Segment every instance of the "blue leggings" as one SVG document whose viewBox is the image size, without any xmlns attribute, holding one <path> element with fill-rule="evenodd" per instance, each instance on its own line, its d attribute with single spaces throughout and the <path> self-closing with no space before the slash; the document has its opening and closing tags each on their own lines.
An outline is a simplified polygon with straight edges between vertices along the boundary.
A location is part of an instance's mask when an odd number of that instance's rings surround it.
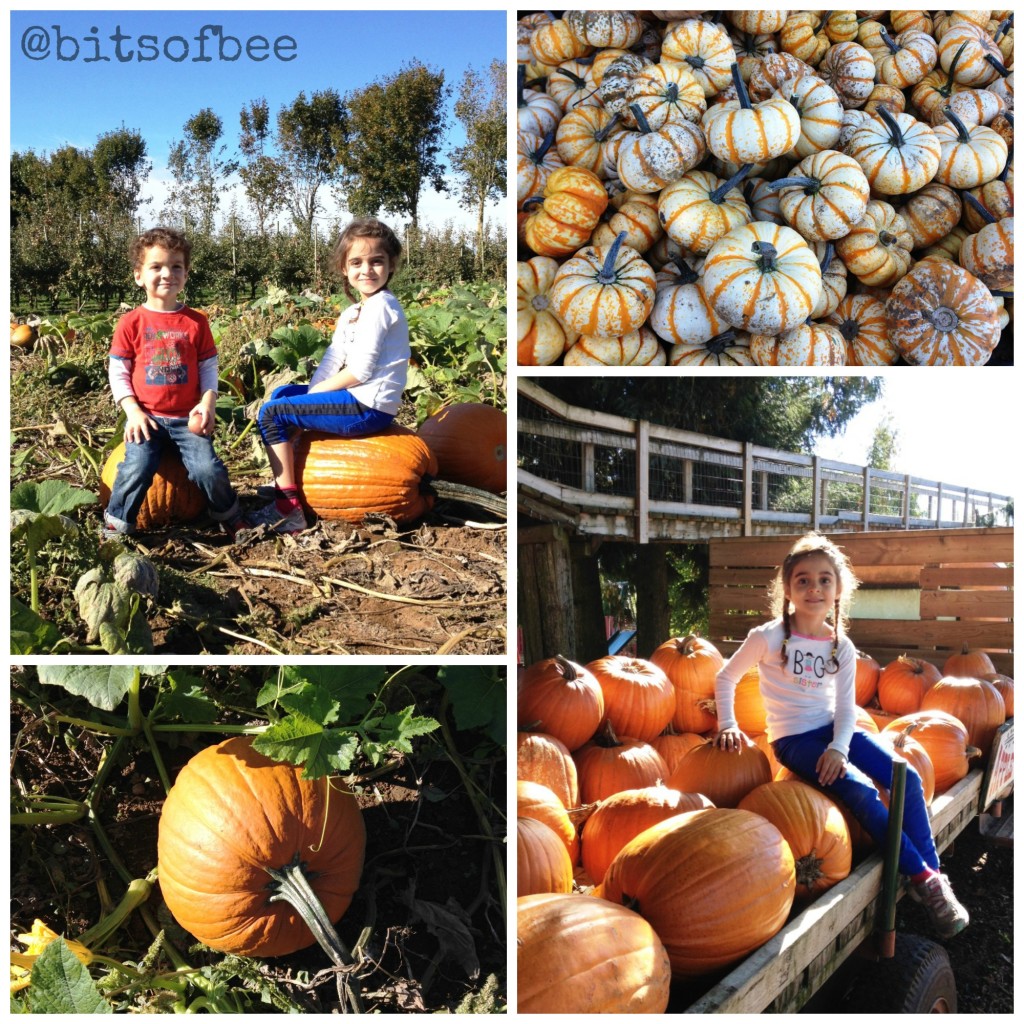
<svg viewBox="0 0 1024 1024">
<path fill-rule="evenodd" d="M 258 416 L 258 428 L 266 446 L 288 441 L 290 428 L 321 431 L 345 437 L 364 436 L 382 431 L 392 423 L 394 416 L 363 405 L 345 389 L 308 394 L 309 384 L 290 384 L 276 388 L 268 401 L 261 406 Z"/>
<path fill-rule="evenodd" d="M 843 803 L 871 836 L 880 849 L 884 848 L 888 826 L 888 811 L 872 780 L 876 780 L 888 790 L 892 784 L 892 753 L 869 734 L 858 729 L 853 732 L 846 774 L 822 790 Z M 908 764 L 904 809 L 903 832 L 898 869 L 905 875 L 914 876 L 929 868 L 939 870 L 939 858 L 933 840 L 930 819 L 919 774 Z M 771 743 L 778 762 L 819 788 L 815 767 L 820 756 L 833 740 L 833 724 L 803 733 L 781 738 Z"/>
</svg>

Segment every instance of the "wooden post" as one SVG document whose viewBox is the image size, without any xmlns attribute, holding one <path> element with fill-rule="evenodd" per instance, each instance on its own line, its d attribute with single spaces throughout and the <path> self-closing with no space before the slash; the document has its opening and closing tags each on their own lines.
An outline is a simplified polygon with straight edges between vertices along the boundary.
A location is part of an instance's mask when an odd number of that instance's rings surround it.
<svg viewBox="0 0 1024 1024">
<path fill-rule="evenodd" d="M 935 519 L 936 528 L 940 528 L 942 523 L 942 511 L 943 489 L 943 483 L 940 481 L 937 486 L 937 498 L 936 496 L 937 505 Z"/>
<path fill-rule="evenodd" d="M 518 603 L 520 624 L 523 630 L 523 662 L 528 665 L 560 652 L 575 661 L 577 648 L 572 579 L 572 561 L 568 534 L 562 527 L 552 525 L 521 531 L 518 546 Z"/>
<path fill-rule="evenodd" d="M 911 489 L 911 478 L 909 474 L 904 474 L 904 481 L 903 506 L 903 524 L 905 529 L 909 529 L 910 523 Z"/>
<path fill-rule="evenodd" d="M 820 460 L 819 456 L 815 455 L 812 458 L 812 500 L 813 506 L 811 511 L 812 527 L 814 530 L 818 530 L 821 516 L 819 496 L 819 490 L 822 480 L 821 473 Z"/>
<path fill-rule="evenodd" d="M 753 532 L 752 507 L 753 499 L 753 444 L 745 441 L 743 451 L 743 483 L 742 536 L 751 536 Z M 762 488 L 766 491 L 766 487 Z"/>
<path fill-rule="evenodd" d="M 965 486 L 964 495 L 964 504 L 963 525 L 967 526 L 971 525 L 969 512 L 970 506 L 970 489 Z"/>
<path fill-rule="evenodd" d="M 593 443 L 584 443 L 582 447 L 582 489 L 590 494 L 595 491 L 595 452 Z"/>
<path fill-rule="evenodd" d="M 870 528 L 871 479 L 871 466 L 865 466 L 863 472 L 863 516 L 862 520 L 864 532 L 867 532 Z"/>
<path fill-rule="evenodd" d="M 649 508 L 650 504 L 649 491 L 650 478 L 649 455 L 650 422 L 643 420 L 637 420 L 635 434 L 636 448 L 635 452 L 636 466 L 636 498 L 634 507 L 636 518 L 634 535 L 638 544 L 646 544 L 649 539 Z"/>
</svg>

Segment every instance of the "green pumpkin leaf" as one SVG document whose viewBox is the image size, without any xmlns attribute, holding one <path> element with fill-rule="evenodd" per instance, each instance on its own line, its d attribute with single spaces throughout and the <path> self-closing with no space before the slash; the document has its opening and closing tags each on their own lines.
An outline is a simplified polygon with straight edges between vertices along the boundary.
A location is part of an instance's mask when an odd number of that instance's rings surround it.
<svg viewBox="0 0 1024 1024">
<path fill-rule="evenodd" d="M 47 945 L 32 967 L 29 999 L 33 1013 L 88 1014 L 111 1014 L 114 1010 L 101 995 L 89 973 L 61 937 Z"/>
<path fill-rule="evenodd" d="M 61 638 L 61 633 L 53 623 L 47 621 L 18 599 L 11 597 L 11 654 L 16 655 L 50 652 Z"/>
<path fill-rule="evenodd" d="M 129 665 L 39 665 L 38 670 L 39 681 L 46 685 L 56 685 L 75 695 L 84 697 L 93 706 L 106 711 L 114 711 L 128 692 L 136 669 Z"/>
<path fill-rule="evenodd" d="M 482 665 L 455 665 L 438 667 L 438 678 L 448 692 L 456 727 L 460 730 L 480 728 L 497 744 L 504 745 L 506 734 L 506 680 L 502 669 L 498 666 Z"/>
</svg>

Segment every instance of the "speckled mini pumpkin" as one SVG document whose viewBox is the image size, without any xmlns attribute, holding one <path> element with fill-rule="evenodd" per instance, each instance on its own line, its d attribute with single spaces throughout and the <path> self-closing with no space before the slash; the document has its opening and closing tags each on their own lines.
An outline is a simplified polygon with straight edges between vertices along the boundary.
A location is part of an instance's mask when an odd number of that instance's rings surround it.
<svg viewBox="0 0 1024 1024">
<path fill-rule="evenodd" d="M 618 337 L 605 337 L 581 335 L 574 345 L 565 353 L 564 366 L 630 366 L 665 365 L 667 359 L 665 350 L 652 330 L 646 326 Z"/>
<path fill-rule="evenodd" d="M 750 354 L 755 364 L 762 366 L 840 366 L 846 364 L 846 343 L 838 329 L 831 325 L 807 322 L 776 335 L 751 334 L 750 339 Z"/>
</svg>

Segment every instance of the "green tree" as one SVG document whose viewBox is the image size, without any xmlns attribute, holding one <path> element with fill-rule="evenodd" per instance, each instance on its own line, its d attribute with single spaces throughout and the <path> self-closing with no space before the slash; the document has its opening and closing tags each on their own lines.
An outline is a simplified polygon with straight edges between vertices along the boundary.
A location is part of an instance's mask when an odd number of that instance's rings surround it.
<svg viewBox="0 0 1024 1024">
<path fill-rule="evenodd" d="M 129 130 L 122 124 L 121 128 L 100 135 L 93 153 L 93 162 L 99 185 L 117 213 L 130 223 L 135 218 L 143 201 L 141 197 L 142 187 L 152 168 L 152 163 L 147 158 L 146 142 L 138 131 Z"/>
<path fill-rule="evenodd" d="M 464 209 L 475 210 L 477 217 L 477 254 L 479 273 L 483 276 L 485 261 L 485 209 L 488 201 L 506 196 L 506 66 L 504 61 L 495 59 L 488 69 L 488 83 L 471 68 L 464 74 L 454 112 L 466 131 L 466 145 L 452 150 L 450 157 L 460 185 L 459 203 Z"/>
<path fill-rule="evenodd" d="M 268 154 L 267 150 L 272 140 L 271 116 L 267 102 L 263 97 L 243 107 L 240 113 L 240 123 L 241 131 L 239 148 L 245 160 L 240 166 L 239 173 L 244 185 L 246 194 L 256 219 L 257 231 L 262 238 L 266 238 L 268 218 L 273 211 L 286 204 L 288 198 L 287 175 L 285 165 Z"/>
<path fill-rule="evenodd" d="M 435 72 L 418 62 L 412 62 L 398 72 L 345 97 L 350 119 L 350 136 L 344 150 L 342 182 L 346 204 L 352 212 L 361 215 L 374 215 L 383 210 L 397 216 L 409 216 L 414 232 L 418 227 L 420 194 L 426 184 L 439 192 L 446 192 L 445 169 L 440 159 L 447 122 L 444 105 L 450 90 L 445 84 L 443 71 Z"/>
<path fill-rule="evenodd" d="M 212 235 L 220 194 L 229 178 L 238 168 L 237 162 L 227 157 L 227 146 L 220 142 L 223 135 L 223 121 L 211 108 L 205 108 L 185 122 L 184 138 L 172 144 L 169 159 L 169 166 L 175 181 L 165 212 L 171 219 L 186 218 L 192 228 L 207 236 Z"/>
<path fill-rule="evenodd" d="M 308 100 L 302 91 L 291 105 L 280 110 L 277 119 L 277 142 L 282 166 L 285 170 L 289 206 L 295 226 L 309 239 L 312 235 L 314 220 L 321 207 L 319 196 L 322 189 L 337 179 L 339 172 L 339 162 L 347 132 L 348 114 L 336 90 L 315 91 Z"/>
</svg>

